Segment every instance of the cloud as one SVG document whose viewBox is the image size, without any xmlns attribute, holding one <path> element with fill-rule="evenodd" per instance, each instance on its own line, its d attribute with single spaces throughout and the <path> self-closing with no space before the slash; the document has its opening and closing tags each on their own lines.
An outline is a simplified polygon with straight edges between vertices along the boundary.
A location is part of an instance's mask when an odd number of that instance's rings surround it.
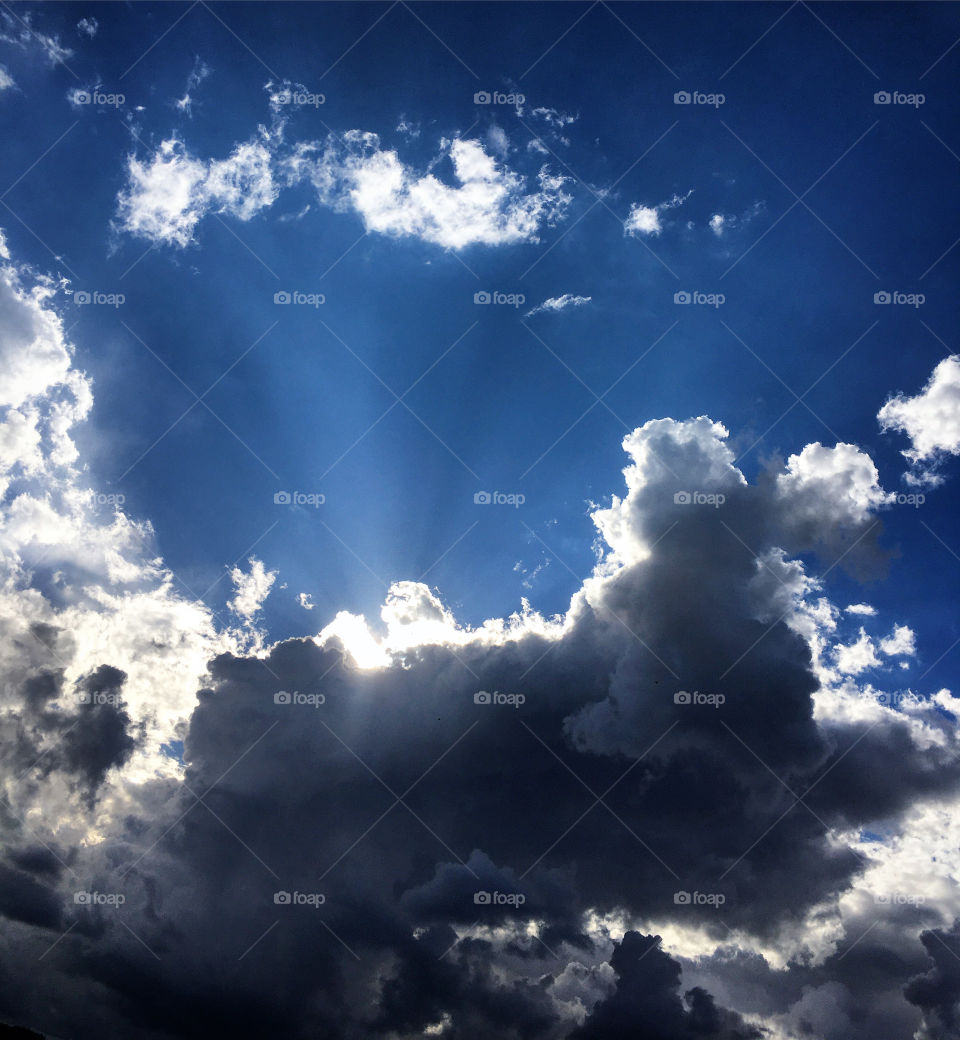
<svg viewBox="0 0 960 1040">
<path fill-rule="evenodd" d="M 238 145 L 227 160 L 205 161 L 192 157 L 181 140 L 172 136 L 161 143 L 150 159 L 141 162 L 133 154 L 127 158 L 127 186 L 119 193 L 117 217 L 119 228 L 133 235 L 161 243 L 183 247 L 191 244 L 198 221 L 209 212 L 228 214 L 245 222 L 274 202 L 279 190 L 273 179 L 270 153 L 262 141 L 253 141 Z"/>
<path fill-rule="evenodd" d="M 558 111 L 557 109 L 546 107 L 538 107 L 533 109 L 531 113 L 532 117 L 541 119 L 555 129 L 561 130 L 566 126 L 575 122 L 580 117 Z"/>
<path fill-rule="evenodd" d="M 187 82 L 183 96 L 172 103 L 176 109 L 191 116 L 194 98 L 191 93 L 207 78 L 211 75 L 212 71 L 198 56 L 195 60 L 194 66 L 187 78 Z"/>
<path fill-rule="evenodd" d="M 847 613 L 868 616 L 875 616 L 877 612 L 873 606 L 863 603 L 849 605 L 846 609 Z"/>
<path fill-rule="evenodd" d="M 227 603 L 228 608 L 241 617 L 245 623 L 251 623 L 256 615 L 261 610 L 263 603 L 269 594 L 276 579 L 276 571 L 267 571 L 262 561 L 250 557 L 248 561 L 250 569 L 248 573 L 244 573 L 239 567 L 234 567 L 230 573 L 235 590 L 234 598 Z"/>
<path fill-rule="evenodd" d="M 312 596 L 308 593 L 302 592 L 297 595 L 297 600 L 300 606 L 307 610 L 314 610 L 315 605 L 312 601 Z"/>
<path fill-rule="evenodd" d="M 654 206 L 649 206 L 638 203 L 632 204 L 627 218 L 624 223 L 624 233 L 630 237 L 651 236 L 659 236 L 663 229 L 662 214 L 683 204 L 692 192 L 692 189 L 682 196 L 675 194 L 671 199 Z"/>
<path fill-rule="evenodd" d="M 590 513 L 603 551 L 560 617 L 545 619 L 525 604 L 513 616 L 466 627 L 438 591 L 411 580 L 390 586 L 375 631 L 363 617 L 342 613 L 312 638 L 253 642 L 248 630 L 276 576 L 257 560 L 232 571 L 241 630 L 218 629 L 208 608 L 179 595 L 146 526 L 114 503 L 99 513 L 70 431 L 91 412 L 90 380 L 78 371 L 54 304 L 62 288 L 9 261 L 0 266 L 0 361 L 5 367 L 6 490 L 0 504 L 0 770 L 11 811 L 0 816 L 0 915 L 6 918 L 0 1014 L 59 1035 L 425 1036 L 738 1038 L 810 1032 L 831 1040 L 886 1040 L 952 1028 L 958 986 L 937 943 L 953 944 L 960 868 L 960 701 L 946 689 L 891 698 L 841 669 L 870 653 L 865 630 L 852 647 L 836 639 L 839 614 L 823 585 L 843 546 L 847 561 L 883 555 L 870 536 L 887 501 L 867 452 L 852 445 L 809 445 L 750 482 L 737 466 L 726 427 L 708 417 L 650 419 L 624 437 L 624 488 Z M 908 654 L 913 630 L 893 624 L 890 652 Z M 888 898 L 896 883 L 928 901 L 920 909 Z M 123 895 L 121 906 L 76 898 L 87 893 Z"/>
<path fill-rule="evenodd" d="M 193 156 L 176 136 L 166 139 L 148 159 L 127 158 L 127 183 L 118 196 L 118 229 L 157 242 L 184 247 L 192 242 L 197 224 L 208 213 L 227 213 L 245 221 L 273 204 L 281 187 L 306 181 L 315 187 L 320 203 L 338 212 L 357 212 L 368 231 L 395 237 L 412 237 L 457 250 L 477 243 L 490 246 L 539 241 L 539 231 L 562 220 L 571 198 L 564 190 L 567 179 L 542 167 L 537 176 L 538 190 L 527 192 L 525 178 L 497 161 L 477 140 L 443 140 L 435 163 L 448 163 L 457 186 L 445 183 L 432 173 L 419 173 L 401 161 L 396 151 L 382 149 L 378 135 L 356 130 L 329 136 L 326 142 L 300 142 L 280 156 L 280 129 L 271 134 L 262 128 L 258 138 L 236 147 L 228 160 L 202 160 Z"/>
<path fill-rule="evenodd" d="M 734 214 L 725 214 L 718 212 L 713 214 L 708 223 L 711 230 L 720 239 L 731 230 L 744 227 L 759 215 L 764 212 L 766 207 L 764 201 L 758 201 L 738 216 Z"/>
<path fill-rule="evenodd" d="M 538 241 L 541 228 L 558 223 L 572 198 L 563 191 L 567 178 L 551 174 L 545 165 L 537 176 L 538 190 L 527 193 L 525 178 L 494 159 L 477 140 L 443 140 L 437 162 L 449 163 L 456 186 L 444 183 L 432 173 L 421 174 L 404 164 L 395 151 L 382 149 L 378 135 L 354 130 L 341 135 L 331 135 L 324 146 L 299 144 L 283 165 L 291 182 L 307 180 L 313 184 L 322 203 L 338 211 L 355 211 L 368 231 L 395 237 L 415 237 L 447 248 L 460 249 L 476 244 L 492 246 Z"/>
<path fill-rule="evenodd" d="M 545 312 L 558 312 L 571 307 L 579 307 L 591 302 L 592 297 L 587 297 L 569 294 L 564 294 L 559 297 L 548 298 L 527 313 L 526 317 Z"/>
<path fill-rule="evenodd" d="M 12 44 L 26 50 L 39 47 L 47 61 L 52 65 L 61 64 L 73 56 L 73 51 L 61 45 L 59 37 L 46 34 L 35 28 L 33 13 L 27 10 L 20 16 L 14 17 L 9 11 L 0 13 L 0 41 Z"/>
<path fill-rule="evenodd" d="M 883 654 L 890 656 L 915 656 L 915 633 L 907 625 L 895 625 L 891 635 L 881 640 L 879 645 Z"/>
<path fill-rule="evenodd" d="M 905 432 L 912 445 L 901 453 L 909 462 L 911 467 L 906 476 L 908 482 L 915 485 L 932 487 L 942 483 L 943 477 L 937 471 L 945 456 L 960 454 L 960 355 L 951 355 L 940 362 L 935 368 L 923 390 L 913 398 L 899 393 L 884 404 L 877 416 L 881 429 Z"/>
<path fill-rule="evenodd" d="M 76 29 L 79 35 L 92 39 L 96 36 L 99 26 L 97 19 L 91 16 L 82 18 L 76 25 Z"/>
<path fill-rule="evenodd" d="M 4 66 L 0 65 L 0 91 L 14 87 L 15 83 L 7 70 Z"/>
</svg>

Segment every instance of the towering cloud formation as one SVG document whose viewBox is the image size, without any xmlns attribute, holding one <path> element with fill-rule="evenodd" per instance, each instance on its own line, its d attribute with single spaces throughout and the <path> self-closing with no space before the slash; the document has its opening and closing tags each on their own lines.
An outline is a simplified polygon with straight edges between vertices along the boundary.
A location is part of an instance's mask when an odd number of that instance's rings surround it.
<svg viewBox="0 0 960 1040">
<path fill-rule="evenodd" d="M 217 632 L 207 609 L 177 596 L 171 575 L 149 550 L 151 532 L 118 509 L 96 513 L 69 431 L 90 409 L 90 382 L 76 370 L 53 303 L 57 288 L 9 262 L 3 266 L 2 335 L 6 401 L 2 546 L 4 849 L 0 870 L 0 1015 L 64 1036 L 192 1037 L 267 1033 L 295 1037 L 708 1037 L 728 1040 L 799 1035 L 894 1040 L 922 1028 L 933 1038 L 956 1030 L 957 975 L 936 945 L 955 946 L 957 844 L 944 838 L 933 870 L 922 853 L 950 818 L 960 776 L 955 700 L 947 691 L 894 698 L 852 676 L 884 683 L 896 658 L 913 652 L 912 631 L 861 609 L 848 625 L 824 592 L 830 570 L 875 574 L 883 562 L 878 514 L 891 504 L 868 455 L 855 445 L 809 445 L 751 485 L 736 466 L 724 426 L 707 418 L 651 420 L 624 438 L 626 493 L 592 515 L 607 549 L 561 619 L 547 620 L 530 610 L 468 630 L 426 585 L 398 581 L 382 608 L 388 636 L 378 641 L 362 619 L 343 614 L 315 637 L 263 646 L 250 629 L 274 575 L 255 561 L 234 575 L 241 631 Z M 848 666 L 858 626 L 879 650 L 862 670 Z M 183 767 L 168 749 L 183 739 Z"/>
</svg>

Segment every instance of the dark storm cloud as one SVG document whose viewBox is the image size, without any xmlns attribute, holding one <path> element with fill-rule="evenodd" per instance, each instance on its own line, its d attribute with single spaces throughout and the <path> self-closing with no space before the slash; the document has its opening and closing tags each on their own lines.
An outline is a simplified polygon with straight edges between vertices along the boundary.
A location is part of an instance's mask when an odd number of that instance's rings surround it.
<svg viewBox="0 0 960 1040">
<path fill-rule="evenodd" d="M 932 929 L 921 934 L 921 942 L 934 965 L 926 972 L 910 980 L 904 991 L 907 999 L 924 1011 L 924 1028 L 921 1034 L 923 1040 L 952 1040 L 960 1034 L 960 922 L 955 922 L 950 930 Z"/>
<path fill-rule="evenodd" d="M 261 658 L 224 654 L 213 661 L 184 740 L 184 780 L 143 783 L 101 841 L 70 860 L 87 891 L 124 896 L 122 903 L 77 907 L 61 880 L 63 927 L 75 926 L 45 958 L 42 977 L 18 1015 L 62 1034 L 108 1028 L 151 1039 L 272 1030 L 291 1037 L 419 1036 L 431 1026 L 453 1037 L 567 1037 L 585 1015 L 580 1036 L 749 1038 L 760 1035 L 705 986 L 684 986 L 680 963 L 629 929 L 610 960 L 617 979 L 612 993 L 598 974 L 608 948 L 590 918 L 595 912 L 697 928 L 719 943 L 734 930 L 769 940 L 848 888 L 865 865 L 827 829 L 838 821 L 857 827 L 905 812 L 914 798 L 956 789 L 957 765 L 944 748 L 916 749 L 902 724 L 817 724 L 810 699 L 818 685 L 807 644 L 787 620 L 808 585 L 800 567 L 773 550 L 810 545 L 809 516 L 822 516 L 820 569 L 840 564 L 833 545 L 839 538 L 849 559 L 876 552 L 870 510 L 838 505 L 823 480 L 744 484 L 708 421 L 688 424 L 657 423 L 629 441 L 637 461 L 628 498 L 597 518 L 623 566 L 578 593 L 562 638 L 529 633 L 501 645 L 421 646 L 388 669 L 360 671 L 336 647 L 289 639 Z M 60 734 L 40 770 L 50 784 L 61 772 L 95 790 L 138 740 L 122 707 L 123 672 L 104 666 L 82 679 L 70 713 L 51 707 L 61 677 L 34 669 L 23 696 L 23 728 Z M 918 965 L 874 955 L 866 984 L 828 964 L 810 986 L 841 986 L 854 1009 L 879 986 L 898 992 Z M 18 934 L 16 951 L 36 960 L 51 940 Z M 682 488 L 725 498 L 720 507 L 675 502 Z M 785 986 L 766 1014 L 784 1013 L 805 994 Z M 476 703 L 478 691 L 497 691 L 523 703 Z"/>
<path fill-rule="evenodd" d="M 617 986 L 612 995 L 598 1003 L 585 1025 L 571 1034 L 571 1040 L 692 1040 L 697 1037 L 715 1040 L 761 1040 L 764 1032 L 746 1025 L 739 1016 L 717 1006 L 712 996 L 697 987 L 680 996 L 681 965 L 658 948 L 660 938 L 628 931 L 614 949 L 610 962 L 617 976 Z"/>
</svg>

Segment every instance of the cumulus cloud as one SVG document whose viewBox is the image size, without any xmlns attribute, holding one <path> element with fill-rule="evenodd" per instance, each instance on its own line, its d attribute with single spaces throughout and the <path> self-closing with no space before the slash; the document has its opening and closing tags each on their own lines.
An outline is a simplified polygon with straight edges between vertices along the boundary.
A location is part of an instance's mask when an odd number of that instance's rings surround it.
<svg viewBox="0 0 960 1040">
<path fill-rule="evenodd" d="M 263 603 L 269 594 L 276 579 L 276 571 L 267 571 L 262 561 L 252 557 L 248 560 L 249 572 L 245 573 L 237 566 L 229 573 L 235 589 L 234 598 L 227 603 L 228 608 L 237 614 L 247 623 L 251 623 L 256 615 L 261 610 Z"/>
<path fill-rule="evenodd" d="M 912 398 L 899 393 L 886 402 L 877 414 L 881 429 L 905 432 L 912 445 L 901 453 L 909 462 L 911 467 L 906 476 L 908 482 L 915 485 L 932 487 L 942 483 L 943 478 L 938 469 L 945 456 L 960 454 L 960 355 L 951 355 L 940 362 L 935 368 L 923 390 Z"/>
<path fill-rule="evenodd" d="M 540 228 L 554 224 L 562 218 L 572 197 L 563 190 L 567 179 L 542 167 L 537 176 L 537 191 L 527 191 L 525 178 L 493 158 L 477 140 L 442 140 L 438 160 L 449 165 L 456 186 L 446 184 L 432 173 L 421 173 L 404 164 L 395 150 L 382 149 L 378 135 L 355 130 L 329 137 L 323 146 L 301 143 L 283 165 L 290 180 L 307 180 L 315 186 L 320 202 L 336 210 L 357 212 L 368 231 L 396 237 L 413 236 L 448 248 L 461 249 L 474 244 L 500 245 L 539 240 Z"/>
<path fill-rule="evenodd" d="M 118 197 L 118 224 L 123 231 L 154 241 L 184 247 L 192 242 L 197 223 L 209 212 L 225 213 L 246 222 L 275 201 L 278 190 L 273 177 L 270 154 L 262 141 L 252 141 L 238 146 L 226 160 L 204 161 L 193 157 L 179 138 L 171 137 L 161 143 L 149 160 L 141 161 L 131 154 L 127 164 L 127 184 Z"/>
<path fill-rule="evenodd" d="M 415 237 L 447 248 L 458 249 L 477 244 L 490 246 L 539 241 L 541 229 L 561 221 L 572 198 L 564 189 L 568 179 L 543 166 L 536 175 L 537 189 L 529 191 L 526 178 L 497 160 L 477 140 L 443 139 L 435 163 L 448 163 L 455 185 L 447 184 L 431 172 L 420 172 L 405 164 L 394 150 L 382 149 L 378 135 L 355 130 L 327 137 L 326 142 L 300 142 L 286 151 L 280 148 L 282 129 L 272 133 L 262 129 L 258 138 L 238 146 L 227 160 L 203 160 L 193 156 L 176 136 L 164 140 L 149 158 L 128 157 L 126 185 L 118 196 L 118 228 L 155 241 L 184 247 L 193 240 L 196 225 L 208 213 L 227 213 L 245 221 L 274 203 L 281 186 L 307 182 L 314 186 L 320 203 L 339 212 L 356 212 L 368 231 L 395 237 Z M 492 149 L 506 154 L 506 138 L 501 136 L 492 142 Z"/>
<path fill-rule="evenodd" d="M 4 66 L 0 65 L 0 91 L 14 87 L 15 83 L 12 77 Z"/>
<path fill-rule="evenodd" d="M 829 601 L 825 577 L 840 557 L 882 552 L 868 537 L 887 501 L 867 453 L 851 445 L 810 445 L 750 483 L 737 466 L 725 426 L 706 417 L 649 420 L 625 437 L 625 488 L 590 513 L 604 550 L 561 616 L 545 619 L 525 604 L 511 617 L 465 627 L 437 589 L 406 580 L 390 586 L 376 627 L 344 611 L 312 638 L 253 643 L 247 632 L 276 576 L 256 559 L 231 573 L 242 631 L 216 631 L 208 608 L 178 596 L 146 526 L 125 516 L 120 502 L 97 514 L 69 433 L 90 412 L 90 380 L 77 370 L 53 302 L 59 287 L 5 262 L 0 303 L 9 451 L 0 522 L 0 727 L 4 792 L 15 813 L 0 817 L 0 916 L 5 917 L 0 1015 L 58 1035 L 363 1037 L 694 1038 L 725 1040 L 813 1034 L 832 1040 L 895 1040 L 954 1028 L 956 975 L 935 945 L 955 943 L 960 849 L 960 701 L 947 690 L 893 697 L 856 679 L 873 639 L 839 640 L 840 610 Z M 913 630 L 894 624 L 881 654 L 909 654 Z M 920 909 L 891 898 L 891 883 L 927 900 Z M 101 905 L 86 894 L 123 896 L 122 905 Z"/>
<path fill-rule="evenodd" d="M 549 298 L 526 313 L 527 317 L 544 312 L 558 312 L 571 307 L 580 307 L 590 302 L 593 298 L 570 294 L 564 294 L 558 297 Z"/>
<path fill-rule="evenodd" d="M 848 613 L 866 616 L 875 616 L 877 612 L 873 606 L 865 603 L 847 605 L 846 612 Z"/>
<path fill-rule="evenodd" d="M 97 19 L 91 16 L 85 17 L 79 20 L 76 26 L 78 34 L 92 40 L 96 36 L 99 26 Z"/>
</svg>

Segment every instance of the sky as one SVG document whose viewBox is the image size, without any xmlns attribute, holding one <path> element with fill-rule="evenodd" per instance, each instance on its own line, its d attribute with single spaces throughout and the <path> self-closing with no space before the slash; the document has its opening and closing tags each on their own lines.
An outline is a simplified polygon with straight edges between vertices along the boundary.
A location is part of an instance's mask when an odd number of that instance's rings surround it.
<svg viewBox="0 0 960 1040">
<path fill-rule="evenodd" d="M 543 1040 L 958 1040 L 960 1036 L 960 735 L 958 731 L 960 374 L 956 184 L 960 152 L 960 6 L 950 3 L 199 3 L 0 3 L 0 1021 L 58 1040 L 106 1034 L 155 1040 L 248 1035 Z"/>
</svg>

